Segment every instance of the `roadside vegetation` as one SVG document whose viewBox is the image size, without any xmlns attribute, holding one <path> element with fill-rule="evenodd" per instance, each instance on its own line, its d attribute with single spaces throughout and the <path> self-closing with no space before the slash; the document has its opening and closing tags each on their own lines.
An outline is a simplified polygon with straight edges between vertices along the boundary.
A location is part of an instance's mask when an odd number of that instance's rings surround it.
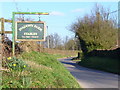
<svg viewBox="0 0 120 90">
<path fill-rule="evenodd" d="M 57 58 L 63 57 L 60 55 L 53 55 L 45 53 L 34 52 L 30 52 L 28 53 L 24 52 L 16 58 L 15 57 L 11 58 L 7 58 L 7 59 L 5 63 L 7 63 L 5 67 L 8 69 L 4 70 L 3 69 L 2 82 L 2 88 L 80 88 L 79 84 L 77 82 L 74 77 L 70 74 L 70 72 L 66 70 L 62 64 L 58 61 L 57 62 Z M 20 59 L 17 59 L 18 58 Z"/>
<path fill-rule="evenodd" d="M 81 18 L 78 18 L 76 22 L 71 25 L 71 27 L 70 31 L 74 32 L 76 37 L 78 39 L 81 47 L 81 51 L 79 52 L 78 57 L 73 59 L 75 62 L 75 60 L 79 61 L 78 65 L 84 66 L 90 68 L 106 71 L 118 74 L 120 74 L 119 72 L 119 68 L 120 58 L 119 53 L 120 55 L 120 48 L 117 47 L 118 40 L 118 36 L 117 21 L 116 17 L 112 16 L 111 18 L 110 12 L 111 13 L 110 9 L 107 9 L 102 6 L 98 4 L 96 4 L 94 8 L 90 14 L 88 14 Z"/>
<path fill-rule="evenodd" d="M 81 58 L 81 62 L 80 60 L 79 65 L 84 66 L 90 68 L 101 70 L 117 74 L 120 74 L 119 70 L 120 68 L 119 64 L 120 62 L 120 55 L 119 57 L 120 52 L 120 48 L 116 48 L 118 49 L 110 50 L 95 50 L 88 53 L 87 54 L 85 57 Z"/>
<path fill-rule="evenodd" d="M 78 64 L 81 66 L 86 66 L 84 67 L 95 69 L 109 72 L 117 74 L 120 74 L 119 69 L 119 60 L 117 59 L 115 59 L 107 57 L 102 57 L 92 56 L 90 57 L 86 57 L 79 62 Z"/>
<path fill-rule="evenodd" d="M 76 22 L 71 25 L 71 29 L 70 30 L 74 33 L 75 33 L 76 38 L 78 39 L 81 47 L 81 49 L 84 55 L 85 55 L 89 52 L 93 50 L 104 49 L 104 50 L 107 49 L 111 49 L 116 48 L 118 37 L 117 36 L 118 29 L 117 28 L 117 19 L 116 22 L 114 18 L 109 16 L 110 11 L 109 10 L 104 8 L 104 7 L 97 4 L 96 4 L 93 11 L 89 14 L 86 15 L 82 18 L 78 18 Z"/>
</svg>

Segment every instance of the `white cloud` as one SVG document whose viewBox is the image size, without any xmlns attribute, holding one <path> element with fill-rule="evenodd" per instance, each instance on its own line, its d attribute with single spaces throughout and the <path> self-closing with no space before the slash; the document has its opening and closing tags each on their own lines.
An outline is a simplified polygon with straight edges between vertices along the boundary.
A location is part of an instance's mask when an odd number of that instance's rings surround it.
<svg viewBox="0 0 120 90">
<path fill-rule="evenodd" d="M 83 12 L 85 10 L 81 8 L 77 8 L 79 9 L 75 9 L 70 12 Z"/>
<path fill-rule="evenodd" d="M 53 11 L 49 14 L 52 15 L 59 16 L 63 16 L 66 15 L 62 12 L 57 11 Z"/>
</svg>

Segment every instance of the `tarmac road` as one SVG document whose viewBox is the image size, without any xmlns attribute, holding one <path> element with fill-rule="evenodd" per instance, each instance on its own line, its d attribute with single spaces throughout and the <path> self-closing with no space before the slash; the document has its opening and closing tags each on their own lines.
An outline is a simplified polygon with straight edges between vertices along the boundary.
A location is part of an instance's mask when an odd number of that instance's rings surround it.
<svg viewBox="0 0 120 90">
<path fill-rule="evenodd" d="M 118 88 L 118 84 L 119 84 L 120 87 L 120 82 L 118 83 L 119 80 L 120 80 L 120 76 L 118 81 L 118 75 L 116 74 L 109 73 L 105 72 L 92 69 L 87 68 L 77 65 L 77 63 L 73 61 L 71 61 L 71 58 L 66 58 L 68 59 L 58 59 L 60 62 L 64 64 L 64 65 L 77 80 L 79 84 L 80 84 L 82 88 Z M 120 90 L 120 88 L 118 89 Z"/>
</svg>

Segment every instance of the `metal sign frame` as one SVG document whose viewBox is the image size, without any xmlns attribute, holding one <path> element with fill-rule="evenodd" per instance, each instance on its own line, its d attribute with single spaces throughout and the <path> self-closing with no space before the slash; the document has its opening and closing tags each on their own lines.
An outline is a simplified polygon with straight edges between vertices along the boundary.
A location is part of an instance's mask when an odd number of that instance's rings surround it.
<svg viewBox="0 0 120 90">
<path fill-rule="evenodd" d="M 35 15 L 49 15 L 49 13 L 45 12 L 13 12 L 12 15 L 12 41 L 13 39 L 12 47 L 12 51 L 13 57 L 15 54 L 15 15 L 18 14 L 22 14 Z"/>
<path fill-rule="evenodd" d="M 46 31 L 46 23 L 42 21 L 17 21 L 15 24 L 15 41 L 45 41 Z M 44 34 L 43 39 L 19 39 L 17 38 L 18 32 L 17 34 L 18 29 L 17 31 L 17 24 L 20 23 L 31 23 L 31 24 L 35 23 L 33 24 L 38 23 L 45 25 L 43 27 L 44 32 L 43 30 L 43 36 Z"/>
</svg>

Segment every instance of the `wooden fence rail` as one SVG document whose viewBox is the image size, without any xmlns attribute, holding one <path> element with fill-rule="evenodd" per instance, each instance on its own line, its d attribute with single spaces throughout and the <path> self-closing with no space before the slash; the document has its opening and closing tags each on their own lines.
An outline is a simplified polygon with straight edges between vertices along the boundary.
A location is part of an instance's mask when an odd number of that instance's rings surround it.
<svg viewBox="0 0 120 90">
<path fill-rule="evenodd" d="M 0 18 L 0 28 L 1 26 L 0 31 L 0 58 L 2 61 L 3 57 L 3 42 L 5 38 L 5 34 L 12 34 L 12 31 L 5 31 L 4 25 L 6 21 L 7 22 L 12 23 L 12 20 L 4 19 L 5 18 Z"/>
</svg>

